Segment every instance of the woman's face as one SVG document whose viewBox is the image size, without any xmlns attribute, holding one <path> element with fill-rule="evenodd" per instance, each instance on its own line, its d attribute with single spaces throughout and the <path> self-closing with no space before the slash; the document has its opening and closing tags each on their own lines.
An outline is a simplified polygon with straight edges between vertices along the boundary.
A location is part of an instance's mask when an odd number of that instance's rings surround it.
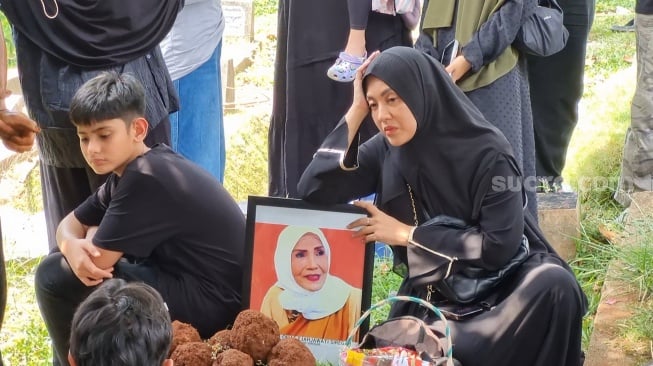
<svg viewBox="0 0 653 366">
<path fill-rule="evenodd" d="M 316 235 L 308 233 L 301 237 L 293 249 L 291 256 L 291 268 L 292 274 L 297 284 L 301 287 L 309 291 L 317 291 L 321 289 L 325 282 L 328 271 L 328 259 L 324 245 Z"/>
<path fill-rule="evenodd" d="M 404 145 L 412 139 L 415 135 L 417 127 L 417 123 L 415 117 L 401 97 L 384 82 L 373 76 L 368 76 L 366 81 L 367 89 L 366 97 L 371 111 L 372 117 L 379 131 L 383 133 L 391 145 L 396 147 Z"/>
</svg>

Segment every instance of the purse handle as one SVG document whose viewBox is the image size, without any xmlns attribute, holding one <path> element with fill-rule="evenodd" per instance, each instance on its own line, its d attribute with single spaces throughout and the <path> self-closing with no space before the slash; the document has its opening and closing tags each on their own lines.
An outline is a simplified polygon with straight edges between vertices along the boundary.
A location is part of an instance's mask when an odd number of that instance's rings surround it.
<svg viewBox="0 0 653 366">
<path fill-rule="evenodd" d="M 361 315 L 360 319 L 356 322 L 345 342 L 347 347 L 350 347 L 359 328 L 366 319 L 370 316 L 371 312 L 387 304 L 391 304 L 396 302 L 403 301 L 413 302 L 423 306 L 434 312 L 443 322 L 445 326 L 445 330 L 446 346 L 445 355 L 448 359 L 448 365 L 453 365 L 453 354 L 450 328 L 447 320 L 438 308 L 423 299 L 411 296 L 393 296 L 380 301 L 373 305 Z"/>
</svg>

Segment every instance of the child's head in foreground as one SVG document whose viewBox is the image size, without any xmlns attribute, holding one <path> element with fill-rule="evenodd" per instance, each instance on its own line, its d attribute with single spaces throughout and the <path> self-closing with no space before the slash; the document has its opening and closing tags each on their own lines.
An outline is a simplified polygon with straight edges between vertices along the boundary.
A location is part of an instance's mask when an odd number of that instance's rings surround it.
<svg viewBox="0 0 653 366">
<path fill-rule="evenodd" d="M 108 279 L 86 298 L 76 310 L 71 326 L 70 351 L 68 358 L 72 366 L 153 366 L 172 365 L 172 361 L 167 359 L 172 339 L 172 329 L 170 317 L 166 305 L 158 292 L 146 284 L 139 282 L 127 282 L 121 279 Z"/>
<path fill-rule="evenodd" d="M 114 173 L 121 175 L 126 165 L 138 156 L 147 151 L 144 140 L 148 130 L 148 124 L 144 117 L 145 111 L 145 95 L 143 87 L 139 81 L 129 74 L 120 74 L 116 72 L 104 72 L 83 84 L 73 96 L 70 107 L 70 116 L 72 123 L 76 126 L 82 152 L 87 162 L 96 173 L 101 174 Z"/>
</svg>

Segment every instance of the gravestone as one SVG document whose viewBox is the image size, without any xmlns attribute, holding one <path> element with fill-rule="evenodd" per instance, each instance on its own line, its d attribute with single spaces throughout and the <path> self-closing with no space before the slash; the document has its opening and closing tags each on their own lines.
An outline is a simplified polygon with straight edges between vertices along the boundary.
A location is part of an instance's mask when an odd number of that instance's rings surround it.
<svg viewBox="0 0 653 366">
<path fill-rule="evenodd" d="M 223 37 L 241 39 L 245 39 L 251 42 L 254 40 L 254 25 L 253 0 L 222 0 L 222 8 L 225 20 L 225 27 Z"/>
<path fill-rule="evenodd" d="M 236 110 L 236 91 L 235 78 L 237 74 L 246 68 L 251 65 L 254 48 L 254 15 L 253 0 L 222 0 L 222 8 L 225 20 L 225 27 L 223 35 L 223 46 L 221 66 L 221 72 L 223 76 L 224 100 L 224 111 Z"/>
<path fill-rule="evenodd" d="M 547 239 L 557 252 L 564 260 L 568 261 L 574 258 L 576 254 L 575 238 L 579 238 L 579 224 L 578 197 L 575 192 L 552 192 L 550 193 L 538 193 L 537 197 L 538 201 L 538 217 L 539 225 Z"/>
</svg>

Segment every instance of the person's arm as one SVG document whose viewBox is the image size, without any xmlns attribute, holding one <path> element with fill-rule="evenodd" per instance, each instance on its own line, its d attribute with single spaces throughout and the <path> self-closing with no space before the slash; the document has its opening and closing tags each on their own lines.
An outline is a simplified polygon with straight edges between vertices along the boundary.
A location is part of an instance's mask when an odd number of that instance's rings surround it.
<svg viewBox="0 0 653 366">
<path fill-rule="evenodd" d="M 380 158 L 385 154 L 386 146 L 383 136 L 376 135 L 360 147 L 359 129 L 369 112 L 369 107 L 362 88 L 362 77 L 369 62 L 375 58 L 378 53 L 374 52 L 359 69 L 354 84 L 354 97 L 351 106 L 344 117 L 326 138 L 303 173 L 298 184 L 298 192 L 301 198 L 314 203 L 324 204 L 345 203 L 355 199 L 367 196 L 375 192 L 380 171 Z"/>
<path fill-rule="evenodd" d="M 536 0 L 506 0 L 504 4 L 495 12 L 494 12 L 472 37 L 470 41 L 462 47 L 461 55 L 457 57 L 463 57 L 470 64 L 472 72 L 476 72 L 483 66 L 488 64 L 493 61 L 509 47 L 514 41 L 523 21 L 528 17 L 533 14 L 537 5 Z"/>
<path fill-rule="evenodd" d="M 7 110 L 5 100 L 11 93 L 7 88 L 7 56 L 5 39 L 2 27 L 0 27 L 0 137 L 3 141 L 3 144 L 10 150 L 17 152 L 23 152 L 31 150 L 39 129 L 36 123 L 20 113 L 15 113 Z"/>
<path fill-rule="evenodd" d="M 363 63 L 358 69 L 353 84 L 354 90 L 352 104 L 346 113 L 344 118 L 348 127 L 348 146 L 350 146 L 357 136 L 361 125 L 369 113 L 369 106 L 362 86 L 363 77 L 370 63 L 377 57 L 380 52 L 375 50 Z"/>
<path fill-rule="evenodd" d="M 497 11 L 490 15 L 488 19 L 472 37 L 470 41 L 464 46 L 458 56 L 446 67 L 446 71 L 451 75 L 455 83 L 471 70 L 471 72 L 477 72 L 483 66 L 488 64 L 496 59 L 500 55 L 513 43 L 520 28 L 525 19 L 532 15 L 537 5 L 536 0 L 507 0 Z"/>
<path fill-rule="evenodd" d="M 124 253 L 119 251 L 114 251 L 105 249 L 94 245 L 94 247 L 99 253 L 99 255 L 92 257 L 92 260 L 95 265 L 100 268 L 112 268 L 115 263 L 122 257 Z M 98 226 L 87 227 L 86 238 L 92 242 L 93 242 L 93 238 L 98 229 Z"/>
<path fill-rule="evenodd" d="M 60 250 L 66 259 L 75 275 L 87 286 L 93 286 L 102 282 L 104 278 L 111 278 L 112 265 L 101 268 L 93 262 L 95 258 L 99 258 L 102 254 L 92 243 L 87 236 L 88 227 L 82 224 L 75 216 L 74 212 L 71 212 L 61 221 L 57 229 L 56 236 L 57 242 Z"/>
</svg>

